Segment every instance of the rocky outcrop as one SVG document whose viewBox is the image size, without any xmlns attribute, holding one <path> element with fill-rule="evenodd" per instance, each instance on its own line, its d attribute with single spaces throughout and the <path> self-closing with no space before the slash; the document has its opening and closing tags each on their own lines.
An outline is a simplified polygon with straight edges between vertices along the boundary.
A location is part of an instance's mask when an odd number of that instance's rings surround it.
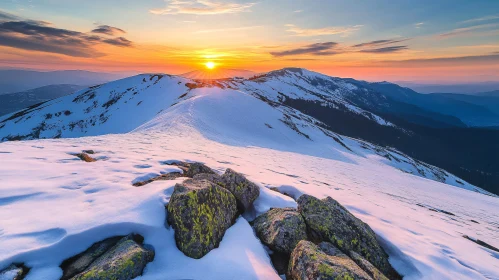
<svg viewBox="0 0 499 280">
<path fill-rule="evenodd" d="M 376 235 L 369 226 L 354 216 L 335 200 L 329 197 L 321 200 L 308 195 L 302 195 L 298 200 L 298 210 L 303 216 L 308 228 L 311 240 L 316 241 L 325 241 L 330 242 L 346 253 L 352 251 L 359 254 L 383 273 L 390 278 L 400 278 L 388 261 L 388 256 L 376 240 Z"/>
<path fill-rule="evenodd" d="M 212 182 L 228 190 L 233 194 L 236 199 L 238 209 L 241 214 L 252 207 L 253 203 L 258 197 L 260 193 L 259 187 L 255 184 L 250 181 L 242 174 L 238 173 L 231 169 L 227 169 L 223 175 L 221 176 L 213 172 L 211 173 L 198 173 L 192 177 L 195 179 L 200 180 L 204 179 Z M 199 168 L 195 170 L 204 171 L 203 169 Z"/>
<path fill-rule="evenodd" d="M 143 238 L 137 235 L 130 235 L 125 237 L 114 237 L 103 240 L 94 244 L 87 250 L 69 259 L 64 261 L 61 265 L 63 272 L 62 280 L 68 279 L 75 280 L 100 280 L 123 279 L 125 280 L 132 279 L 141 275 L 146 265 L 154 259 L 154 251 L 141 245 Z"/>
<path fill-rule="evenodd" d="M 307 239 L 306 226 L 302 217 L 294 208 L 274 208 L 256 218 L 253 222 L 253 227 L 255 232 L 262 242 L 272 250 L 277 252 L 290 254 L 298 243 L 299 241 Z"/>
<path fill-rule="evenodd" d="M 323 242 L 318 246 L 309 241 L 300 241 L 292 253 L 289 264 L 288 279 L 295 280 L 314 280 L 319 279 L 323 280 L 334 279 L 368 280 L 373 279 L 365 272 L 351 259 L 330 243 Z"/>
<path fill-rule="evenodd" d="M 222 182 L 221 186 L 225 188 L 231 192 L 235 196 L 237 203 L 238 208 L 241 213 L 245 212 L 247 210 L 252 206 L 254 201 L 259 197 L 260 191 L 258 186 L 247 179 L 242 174 L 238 173 L 231 169 L 227 169 L 225 173 L 222 176 Z"/>
<path fill-rule="evenodd" d="M 167 206 L 167 213 L 168 221 L 175 230 L 175 238 L 177 246 L 185 255 L 194 258 L 199 259 L 218 246 L 224 235 L 226 230 L 234 223 L 237 216 L 236 198 L 227 190 L 207 180 L 189 179 L 180 184 L 176 184 L 173 193 Z"/>
<path fill-rule="evenodd" d="M 25 277 L 28 273 L 30 269 L 22 264 L 12 264 L 5 269 L 0 271 L 0 279 L 3 280 L 21 280 L 25 278 Z"/>
</svg>

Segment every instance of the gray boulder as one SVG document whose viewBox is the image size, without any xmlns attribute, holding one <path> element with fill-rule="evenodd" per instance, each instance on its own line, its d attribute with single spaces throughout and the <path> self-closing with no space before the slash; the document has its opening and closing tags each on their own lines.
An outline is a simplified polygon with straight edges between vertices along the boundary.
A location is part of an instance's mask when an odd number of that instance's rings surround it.
<svg viewBox="0 0 499 280">
<path fill-rule="evenodd" d="M 154 251 L 144 247 L 137 243 L 130 235 L 121 239 L 112 247 L 97 258 L 82 272 L 75 275 L 71 280 L 115 280 L 113 279 L 128 280 L 133 279 L 141 275 L 146 265 L 154 259 Z M 107 245 L 100 244 L 99 248 L 107 247 Z"/>
<path fill-rule="evenodd" d="M 219 186 L 223 186 L 223 180 L 221 176 L 217 174 L 213 173 L 201 173 L 193 176 L 193 179 L 198 180 L 207 180 L 214 183 Z"/>
<path fill-rule="evenodd" d="M 325 280 L 345 279 L 358 280 L 371 280 L 372 278 L 365 272 L 351 259 L 330 243 L 323 242 L 318 246 L 311 242 L 303 240 L 299 242 L 293 251 L 290 258 L 288 274 L 288 279 L 295 280 L 314 280 L 318 279 Z"/>
<path fill-rule="evenodd" d="M 236 201 L 233 195 L 227 190 L 207 180 L 186 179 L 182 184 L 176 184 L 175 188 L 167 207 L 167 216 L 169 224 L 174 228 L 177 247 L 187 256 L 198 259 L 202 257 L 213 249 L 218 247 L 227 229 L 234 223 L 237 216 L 237 210 Z"/>
<path fill-rule="evenodd" d="M 223 183 L 221 185 L 232 193 L 235 197 L 237 202 L 238 210 L 242 213 L 251 208 L 253 203 L 258 197 L 260 193 L 259 187 L 255 184 L 248 180 L 242 174 L 238 173 L 231 169 L 227 169 L 225 173 L 222 176 Z"/>
<path fill-rule="evenodd" d="M 344 252 L 354 251 L 359 254 L 383 273 L 390 278 L 401 278 L 398 274 L 392 267 L 388 261 L 388 256 L 376 240 L 376 235 L 370 227 L 354 216 L 340 204 L 330 197 L 320 200 L 314 197 L 307 195 L 302 195 L 298 200 L 298 211 L 302 214 L 309 230 L 310 238 L 315 241 L 326 241 L 332 243 Z"/>
<path fill-rule="evenodd" d="M 256 218 L 253 222 L 253 227 L 255 230 L 257 236 L 259 237 L 263 244 L 267 245 L 271 250 L 283 253 L 291 253 L 300 240 L 307 240 L 306 225 L 301 215 L 294 208 L 274 208 Z"/>
</svg>

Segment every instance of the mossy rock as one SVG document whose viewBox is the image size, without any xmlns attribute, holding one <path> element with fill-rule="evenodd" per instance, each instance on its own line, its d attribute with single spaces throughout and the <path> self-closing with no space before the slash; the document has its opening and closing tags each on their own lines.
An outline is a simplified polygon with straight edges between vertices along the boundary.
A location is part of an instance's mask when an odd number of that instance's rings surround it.
<svg viewBox="0 0 499 280">
<path fill-rule="evenodd" d="M 60 266 L 63 271 L 63 275 L 60 280 L 65 280 L 69 279 L 79 273 L 83 272 L 90 264 L 107 251 L 119 242 L 124 236 L 116 236 L 94 243 L 93 245 L 83 252 L 70 258 L 65 260 Z"/>
<path fill-rule="evenodd" d="M 283 253 L 291 253 L 300 240 L 307 240 L 306 225 L 302 217 L 294 208 L 274 208 L 256 218 L 253 222 L 253 227 L 257 236 L 259 237 L 263 244 L 267 245 L 271 250 Z"/>
<path fill-rule="evenodd" d="M 298 200 L 298 210 L 303 216 L 309 231 L 309 238 L 315 242 L 324 241 L 330 242 L 345 252 L 353 251 L 359 254 L 383 273 L 391 279 L 397 279 L 401 277 L 398 274 L 392 267 L 388 261 L 388 256 L 377 241 L 375 233 L 369 226 L 354 216 L 340 204 L 330 197 L 321 200 L 308 195 L 302 195 Z"/>
<path fill-rule="evenodd" d="M 0 271 L 0 279 L 3 280 L 21 280 L 25 278 L 30 269 L 22 264 L 12 264 L 6 268 L 5 269 Z"/>
<path fill-rule="evenodd" d="M 233 195 L 227 190 L 207 180 L 186 179 L 182 184 L 176 184 L 175 188 L 167 207 L 168 221 L 172 226 L 175 231 L 175 238 L 177 246 L 184 254 L 190 257 L 198 259 L 202 257 L 213 249 L 218 247 L 227 229 L 234 223 L 237 216 L 237 210 L 236 201 Z"/>
<path fill-rule="evenodd" d="M 217 184 L 215 185 L 223 186 L 223 180 L 221 176 L 217 174 L 213 173 L 201 173 L 193 176 L 193 179 L 198 180 L 207 180 L 211 182 Z"/>
<path fill-rule="evenodd" d="M 354 260 L 360 268 L 361 268 L 375 280 L 389 280 L 388 278 L 369 262 L 362 257 L 362 256 L 357 253 L 353 251 L 349 251 L 349 255 L 353 261 Z"/>
<path fill-rule="evenodd" d="M 255 200 L 259 197 L 260 191 L 258 186 L 250 181 L 242 174 L 238 173 L 231 169 L 227 169 L 225 173 L 222 176 L 223 184 L 218 184 L 230 191 L 235 197 L 237 202 L 238 210 L 242 213 L 251 208 Z"/>
<path fill-rule="evenodd" d="M 330 243 L 322 242 L 319 246 L 309 241 L 304 240 L 299 242 L 293 251 L 290 259 L 287 279 L 294 280 L 334 280 L 338 279 L 349 280 L 371 280 L 372 278 L 365 272 L 351 259 Z"/>
<path fill-rule="evenodd" d="M 154 251 L 144 247 L 139 244 L 132 238 L 129 236 L 123 238 L 116 244 L 90 264 L 84 271 L 69 279 L 74 280 L 113 280 L 117 279 L 124 280 L 131 280 L 141 275 L 146 265 L 154 259 Z"/>
</svg>

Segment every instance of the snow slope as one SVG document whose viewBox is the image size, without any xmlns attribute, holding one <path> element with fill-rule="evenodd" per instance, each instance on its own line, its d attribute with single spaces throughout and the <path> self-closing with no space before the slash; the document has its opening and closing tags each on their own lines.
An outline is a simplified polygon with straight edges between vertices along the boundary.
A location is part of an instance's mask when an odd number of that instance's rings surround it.
<svg viewBox="0 0 499 280">
<path fill-rule="evenodd" d="M 353 152 L 351 146 L 363 146 L 367 153 L 380 155 L 386 158 L 388 164 L 406 172 L 459 187 L 491 195 L 486 191 L 461 180 L 441 169 L 415 160 L 393 149 L 388 149 L 344 137 L 326 129 L 326 125 L 311 117 L 285 105 L 283 99 L 294 98 L 324 102 L 359 115 L 374 123 L 389 126 L 395 125 L 374 114 L 356 107 L 349 96 L 354 96 L 358 99 L 365 95 L 379 95 L 356 86 L 342 79 L 329 77 L 302 69 L 284 69 L 246 80 L 197 81 L 176 76 L 157 74 L 139 75 L 83 90 L 67 96 L 36 105 L 4 117 L 0 122 L 0 140 L 18 140 L 44 138 L 61 138 L 102 135 L 112 133 L 122 133 L 154 127 L 168 127 L 172 125 L 170 118 L 176 120 L 180 117 L 183 122 L 190 123 L 216 141 L 240 141 L 271 148 L 283 147 L 283 139 L 287 140 L 286 147 L 300 153 L 306 145 L 311 147 L 306 150 L 313 155 L 322 155 L 322 147 L 318 143 L 327 143 L 333 141 Z M 232 134 L 219 137 L 210 135 L 210 129 L 224 129 Z"/>
<path fill-rule="evenodd" d="M 1 136 L 33 134 L 33 128 L 45 123 L 32 137 L 81 137 L 60 139 L 0 142 L 0 218 L 0 269 L 14 262 L 24 262 L 32 269 L 27 279 L 58 279 L 62 274 L 59 265 L 61 261 L 87 248 L 93 243 L 107 237 L 135 232 L 144 236 L 146 242 L 155 248 L 156 256 L 139 279 L 279 279 L 272 267 L 267 253 L 253 233 L 248 221 L 273 207 L 297 207 L 291 198 L 267 189 L 273 186 L 296 196 L 304 192 L 319 197 L 332 196 L 375 230 L 388 253 L 393 266 L 408 279 L 499 279 L 499 254 L 461 237 L 466 234 L 499 248 L 499 199 L 471 185 L 440 169 L 414 160 L 396 151 L 339 135 L 324 129 L 318 121 L 297 111 L 262 98 L 244 87 L 256 89 L 263 84 L 225 82 L 206 84 L 171 76 L 142 75 L 107 84 L 49 102 L 2 123 Z M 131 186 L 134 181 L 179 169 L 165 164 L 168 160 L 201 161 L 219 172 L 231 168 L 246 175 L 260 187 L 261 193 L 252 212 L 245 213 L 227 232 L 220 246 L 198 261 L 186 257 L 176 248 L 172 229 L 165 228 L 165 206 L 177 181 L 156 181 L 139 188 Z M 71 155 L 89 149 L 95 150 L 98 162 L 86 163 Z"/>
</svg>

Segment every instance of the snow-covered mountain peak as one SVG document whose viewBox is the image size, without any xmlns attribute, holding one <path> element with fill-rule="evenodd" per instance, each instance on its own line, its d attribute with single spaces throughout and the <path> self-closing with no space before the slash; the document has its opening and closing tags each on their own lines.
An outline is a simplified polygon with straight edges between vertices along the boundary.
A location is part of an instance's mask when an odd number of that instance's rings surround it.
<svg viewBox="0 0 499 280">
<path fill-rule="evenodd" d="M 410 173 L 471 190 L 487 193 L 438 168 L 418 162 L 395 150 L 390 150 L 339 135 L 329 130 L 327 125 L 292 106 L 297 102 L 313 102 L 356 115 L 375 125 L 394 126 L 377 115 L 356 106 L 356 100 L 361 100 L 368 89 L 356 87 L 347 80 L 329 77 L 302 69 L 289 68 L 267 73 L 264 77 L 241 80 L 236 79 L 205 81 L 164 74 L 143 74 L 82 90 L 70 95 L 33 106 L 5 117 L 0 123 L 0 137 L 3 141 L 45 138 L 62 138 L 133 132 L 164 133 L 189 131 L 220 142 L 237 145 L 241 144 L 278 149 L 300 152 L 307 149 L 307 154 L 319 156 L 331 148 L 338 153 L 365 155 L 366 151 L 388 159 L 387 163 Z"/>
<path fill-rule="evenodd" d="M 381 94 L 354 80 L 329 77 L 302 69 L 288 68 L 245 79 L 201 80 L 163 74 L 143 74 L 93 87 L 16 112 L 0 119 L 0 176 L 5 181 L 0 192 L 0 214 L 6 218 L 0 233 L 0 266 L 23 262 L 32 268 L 29 277 L 35 279 L 58 279 L 61 274 L 59 266 L 63 260 L 108 237 L 138 232 L 155 248 L 156 257 L 146 268 L 140 279 L 181 278 L 204 279 L 279 279 L 272 267 L 268 256 L 245 218 L 240 218 L 226 233 L 220 245 L 200 260 L 189 259 L 176 248 L 173 229 L 165 228 L 165 204 L 170 201 L 175 185 L 183 180 L 152 180 L 174 172 L 181 173 L 182 169 L 167 164 L 173 162 L 203 162 L 219 174 L 230 168 L 242 173 L 258 186 L 260 195 L 246 214 L 254 218 L 272 208 L 297 207 L 296 201 L 280 192 L 297 197 L 302 194 L 334 198 L 374 230 L 394 267 L 408 279 L 478 279 L 497 278 L 495 252 L 479 245 L 482 239 L 495 247 L 499 204 L 494 195 L 465 181 L 442 169 L 422 162 L 396 149 L 340 135 L 312 111 L 321 110 L 331 121 L 349 126 L 350 119 L 358 119 L 371 132 L 386 131 L 412 134 L 390 123 L 375 113 L 375 109 L 392 103 Z M 94 161 L 86 162 L 76 157 L 88 152 Z M 152 181 L 140 187 L 135 183 Z"/>
</svg>

